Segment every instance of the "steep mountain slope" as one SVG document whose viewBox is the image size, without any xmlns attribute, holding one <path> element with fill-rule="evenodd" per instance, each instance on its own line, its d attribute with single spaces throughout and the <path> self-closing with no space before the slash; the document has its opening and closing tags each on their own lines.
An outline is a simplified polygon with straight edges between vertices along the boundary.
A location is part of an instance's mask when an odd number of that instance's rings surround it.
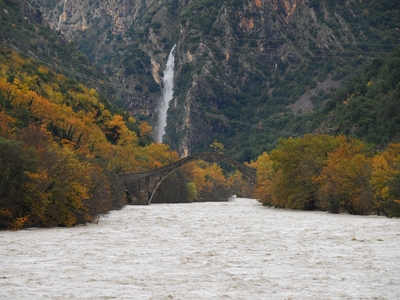
<svg viewBox="0 0 400 300">
<path fill-rule="evenodd" d="M 165 141 L 182 154 L 204 150 L 215 138 L 225 144 L 228 154 L 241 161 L 253 159 L 263 151 L 274 147 L 278 138 L 310 132 L 316 128 L 310 112 L 320 108 L 344 79 L 371 59 L 393 49 L 400 41 L 400 3 L 394 0 L 376 1 L 337 0 L 333 1 L 299 0 L 230 0 L 220 1 L 204 0 L 138 1 L 114 0 L 85 1 L 67 0 L 29 0 L 39 5 L 44 17 L 52 27 L 78 44 L 80 49 L 107 74 L 108 78 L 120 86 L 117 95 L 133 113 L 154 122 L 161 93 L 162 73 L 170 50 L 176 43 L 175 58 L 175 78 L 174 97 L 168 113 Z"/>
<path fill-rule="evenodd" d="M 400 47 L 397 50 L 379 59 L 375 59 L 362 70 L 362 72 L 347 82 L 346 85 L 338 90 L 320 113 L 321 117 L 325 120 L 317 130 L 319 132 L 338 134 L 343 133 L 349 136 L 354 136 L 376 144 L 382 149 L 390 142 L 400 142 Z"/>
<path fill-rule="evenodd" d="M 58 71 L 68 75 L 71 78 L 88 81 L 88 77 L 103 78 L 102 73 L 97 70 L 83 53 L 77 49 L 76 45 L 66 39 L 62 34 L 51 29 L 43 17 L 39 9 L 35 6 L 24 0 L 5 0 L 0 2 L 0 43 L 17 51 L 25 55 L 30 56 L 47 64 L 50 65 Z"/>
</svg>

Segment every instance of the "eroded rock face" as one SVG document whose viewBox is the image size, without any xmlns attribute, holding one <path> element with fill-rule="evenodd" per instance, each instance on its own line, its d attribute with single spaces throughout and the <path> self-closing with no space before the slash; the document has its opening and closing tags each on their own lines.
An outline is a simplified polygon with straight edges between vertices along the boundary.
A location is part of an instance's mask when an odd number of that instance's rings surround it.
<svg viewBox="0 0 400 300">
<path fill-rule="evenodd" d="M 260 0 L 254 0 L 254 3 L 257 8 L 260 8 L 262 4 L 262 1 Z"/>
<path fill-rule="evenodd" d="M 208 117 L 194 112 L 208 110 L 218 115 L 229 107 L 234 111 L 245 109 L 261 112 L 267 108 L 265 97 L 274 98 L 273 91 L 280 88 L 271 79 L 284 77 L 287 72 L 293 72 L 306 67 L 310 57 L 342 49 L 342 43 L 351 43 L 353 36 L 340 15 L 326 8 L 324 2 L 318 3 L 318 13 L 309 0 L 250 0 L 238 5 L 231 5 L 229 1 L 217 1 L 212 5 L 206 5 L 201 1 L 172 0 L 167 3 L 161 0 L 61 0 L 52 7 L 47 5 L 45 0 L 37 0 L 42 6 L 43 15 L 52 27 L 76 42 L 89 57 L 100 66 L 110 79 L 121 87 L 118 97 L 122 98 L 134 114 L 140 114 L 151 121 L 157 113 L 157 105 L 161 95 L 162 75 L 169 51 L 176 43 L 174 96 L 167 119 L 166 141 L 182 154 L 187 155 L 194 149 L 203 149 L 219 136 L 227 134 L 230 125 L 225 121 Z M 320 22 L 321 16 L 337 27 L 335 31 Z M 254 107 L 251 101 L 258 102 Z"/>
<path fill-rule="evenodd" d="M 18 5 L 18 6 L 22 13 L 27 17 L 34 20 L 39 23 L 41 23 L 44 21 L 43 20 L 41 12 L 28 2 L 24 0 L 18 0 L 14 2 Z"/>
<path fill-rule="evenodd" d="M 127 107 L 148 118 L 153 118 L 157 112 L 157 101 L 151 99 L 159 96 L 162 80 L 160 73 L 163 69 L 164 55 L 161 51 L 152 45 L 151 41 L 157 44 L 158 38 L 150 31 L 149 40 L 139 46 L 137 42 L 139 35 L 135 33 L 134 27 L 136 22 L 140 21 L 144 13 L 150 10 L 157 12 L 158 17 L 162 16 L 162 10 L 152 9 L 152 6 L 162 1 L 149 0 L 145 1 L 133 0 L 60 0 L 52 6 L 47 5 L 46 0 L 37 0 L 42 5 L 41 10 L 50 27 L 60 32 L 66 37 L 78 44 L 80 49 L 109 76 L 109 80 L 120 87 L 116 92 L 116 97 L 126 103 Z M 132 74 L 134 66 L 140 68 L 140 74 Z M 147 50 L 151 49 L 158 50 L 159 55 L 155 55 Z M 138 92 L 147 92 L 152 89 L 147 97 Z M 153 87 L 149 88 L 147 82 L 151 82 Z M 141 50 L 141 58 L 136 57 Z M 135 102 L 131 103 L 133 98 Z"/>
<path fill-rule="evenodd" d="M 114 0 L 94 1 L 86 0 L 82 1 L 74 0 L 61 0 L 52 8 L 45 7 L 45 2 L 40 0 L 37 2 L 42 3 L 45 16 L 51 27 L 61 32 L 65 35 L 71 38 L 75 37 L 78 30 L 82 31 L 90 29 L 99 25 L 110 25 L 111 31 L 115 34 L 125 32 L 136 18 L 138 17 L 138 12 L 141 7 L 141 1 Z M 104 21 L 109 18 L 108 22 Z"/>
<path fill-rule="evenodd" d="M 297 9 L 299 4 L 303 1 L 301 0 L 266 0 L 266 2 L 270 4 L 276 12 L 280 12 L 285 22 L 288 23 L 291 19 L 291 18 Z"/>
</svg>

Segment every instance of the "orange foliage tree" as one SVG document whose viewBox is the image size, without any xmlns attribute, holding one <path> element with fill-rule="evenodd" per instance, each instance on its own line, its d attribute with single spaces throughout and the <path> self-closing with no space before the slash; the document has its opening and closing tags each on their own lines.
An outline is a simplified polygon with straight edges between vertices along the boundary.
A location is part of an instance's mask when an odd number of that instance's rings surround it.
<svg viewBox="0 0 400 300">
<path fill-rule="evenodd" d="M 270 206 L 275 205 L 273 198 L 273 188 L 272 183 L 273 179 L 272 174 L 273 170 L 272 167 L 272 161 L 269 155 L 264 151 L 258 158 L 255 162 L 251 162 L 248 166 L 255 168 L 257 171 L 257 180 L 254 191 L 254 196 L 264 205 Z"/>
<path fill-rule="evenodd" d="M 117 174 L 124 172 L 135 172 L 159 167 L 177 161 L 178 154 L 165 145 L 150 143 L 151 127 L 145 121 L 137 125 L 134 118 L 125 113 L 119 114 L 113 113 L 111 104 L 103 104 L 96 91 L 38 64 L 34 60 L 22 58 L 13 51 L 0 51 L 0 136 L 2 140 L 0 152 L 0 162 L 12 154 L 10 143 L 20 150 L 14 160 L 7 160 L 16 166 L 1 169 L 1 179 L 5 186 L 13 186 L 9 194 L 0 194 L 0 227 L 17 229 L 26 226 L 69 226 L 90 221 L 100 214 L 106 213 L 111 209 L 121 207 L 125 200 L 121 195 Z M 17 182 L 10 172 L 15 169 L 21 170 Z M 35 164 L 27 163 L 35 160 Z M 110 110 L 105 109 L 106 105 Z"/>
<path fill-rule="evenodd" d="M 207 201 L 222 201 L 227 200 L 229 196 L 236 195 L 246 183 L 242 178 L 242 175 L 238 172 L 230 175 L 225 175 L 221 167 L 216 163 L 211 164 L 201 160 L 185 165 L 182 169 L 189 181 L 188 185 L 191 192 L 192 201 L 198 202 Z"/>
<path fill-rule="evenodd" d="M 349 139 L 344 136 L 338 136 L 339 146 L 334 150 L 328 154 L 326 165 L 323 169 L 320 176 L 314 180 L 320 184 L 319 196 L 321 205 L 321 209 L 325 209 L 337 213 L 342 209 L 352 214 L 367 214 L 371 212 L 372 199 L 372 195 L 369 183 L 371 171 L 370 169 L 371 151 L 365 143 L 354 139 Z"/>
<path fill-rule="evenodd" d="M 372 186 L 374 194 L 374 200 L 373 204 L 374 208 L 378 213 L 382 213 L 388 216 L 400 216 L 400 143 L 390 144 L 388 148 L 374 157 L 372 164 L 372 174 L 370 182 Z"/>
<path fill-rule="evenodd" d="M 338 144 L 337 138 L 327 135 L 314 135 L 308 134 L 303 137 L 284 139 L 279 140 L 277 147 L 271 152 L 270 157 L 273 161 L 272 168 L 272 173 L 273 179 L 272 183 L 273 195 L 273 205 L 279 207 L 285 208 L 306 209 L 317 209 L 319 205 L 317 196 L 319 188 L 319 182 L 314 179 L 320 175 L 322 170 L 325 167 L 327 154 L 335 149 Z"/>
</svg>

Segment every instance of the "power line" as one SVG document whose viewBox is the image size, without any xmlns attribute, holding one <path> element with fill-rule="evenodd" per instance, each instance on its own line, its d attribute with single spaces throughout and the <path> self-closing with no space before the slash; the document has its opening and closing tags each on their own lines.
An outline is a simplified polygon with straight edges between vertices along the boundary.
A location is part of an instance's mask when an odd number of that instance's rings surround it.
<svg viewBox="0 0 400 300">
<path fill-rule="evenodd" d="M 189 112 L 194 113 L 208 117 L 219 119 L 226 122 L 233 123 L 249 127 L 272 132 L 279 133 L 284 135 L 293 136 L 301 136 L 298 134 L 294 133 L 275 129 L 263 126 L 259 124 L 254 124 L 231 118 L 225 116 L 212 113 L 193 108 L 189 108 Z M 116 89 L 121 90 L 125 92 L 141 98 L 156 102 L 160 100 L 158 99 L 139 92 L 127 91 L 119 85 L 112 83 L 80 73 L 76 71 L 50 62 L 46 60 L 35 57 L 31 55 L 27 55 L 47 65 L 67 71 L 90 80 L 96 81 L 101 84 L 107 85 Z M 178 105 L 174 107 L 185 109 L 184 105 Z M 15 51 L 25 55 L 22 51 L 15 50 Z M 2 44 L 9 47 L 9 46 L 2 42 L 0 42 Z"/>
<path fill-rule="evenodd" d="M 96 82 L 101 85 L 105 85 L 111 87 L 115 89 L 139 98 L 155 102 L 159 101 L 159 99 L 139 92 L 124 89 L 121 85 L 110 82 L 81 73 L 61 65 L 59 65 L 38 57 L 24 53 L 14 47 L 3 42 L 0 42 L 3 45 L 11 48 L 15 51 L 19 53 L 35 59 L 47 65 L 64 71 L 69 72 L 86 79 Z M 226 122 L 233 123 L 253 128 L 256 128 L 262 131 L 263 130 L 278 133 L 285 135 L 292 136 L 300 136 L 300 134 L 275 129 L 263 126 L 259 124 L 254 124 L 235 119 L 229 118 L 223 115 L 219 115 L 204 111 L 193 108 L 189 108 L 189 112 L 194 113 L 208 117 L 219 119 Z M 184 106 L 177 105 L 176 107 L 185 109 Z M 381 52 L 386 54 L 389 52 Z"/>
<path fill-rule="evenodd" d="M 0 42 L 0 44 L 1 44 L 10 48 L 13 48 L 13 50 L 19 53 L 33 58 L 47 65 L 64 71 L 69 72 L 86 79 L 96 82 L 101 85 L 105 85 L 116 89 L 121 91 L 125 93 L 131 94 L 131 95 L 150 100 L 154 100 L 156 98 L 153 98 L 143 93 L 141 93 L 137 91 L 133 91 L 124 89 L 121 85 L 110 82 L 106 80 L 94 77 L 74 70 L 61 65 L 59 65 L 33 55 L 24 53 L 20 50 L 16 49 L 11 45 L 7 44 L 3 42 Z M 365 56 L 361 58 L 369 58 Z M 361 57 L 357 57 L 355 58 L 359 58 Z M 379 58 L 377 59 L 381 59 L 383 58 Z M 356 57 L 351 57 L 354 58 Z"/>
<path fill-rule="evenodd" d="M 219 51 L 211 48 L 215 48 L 215 44 L 206 41 L 213 40 L 219 37 L 205 36 L 200 35 L 193 38 L 206 40 L 202 42 L 207 47 L 209 52 L 214 53 L 227 53 L 234 54 L 239 52 L 235 50 L 249 51 L 247 50 L 260 50 L 260 47 L 268 50 L 277 49 L 281 45 L 269 45 L 265 43 L 288 43 L 295 45 L 304 45 L 303 41 L 293 41 L 289 39 L 252 38 L 244 37 L 235 37 L 233 44 L 237 42 L 250 42 L 255 41 L 264 43 L 263 45 L 247 46 L 228 46 L 226 50 Z M 360 51 L 343 49 L 343 50 L 324 48 L 326 49 L 307 49 L 306 52 L 299 55 L 306 58 L 333 58 L 368 59 L 377 58 L 375 55 L 387 54 L 389 52 L 381 51 L 360 50 Z M 45 64 L 54 68 L 75 74 L 75 75 L 97 83 L 103 86 L 107 86 L 139 98 L 156 102 L 160 100 L 143 93 L 124 89 L 121 85 L 87 75 L 54 63 L 41 58 L 26 54 L 19 51 L 12 47 L 15 51 L 33 58 Z M 298 134 L 278 130 L 238 120 L 196 109 L 190 108 L 190 112 L 221 120 L 227 122 L 234 123 L 249 127 L 294 136 Z M 338 46 L 363 47 L 394 47 L 398 44 L 360 43 L 339 43 Z M 129 47 L 129 50 L 141 50 L 140 47 Z M 0 44 L 10 47 L 11 46 L 0 41 Z M 315 56 L 311 53 L 320 54 L 322 56 Z M 267 55 L 277 55 L 275 54 L 264 53 Z M 186 108 L 183 106 L 177 106 L 175 107 Z M 387 58 L 378 58 L 382 60 Z M 332 47 L 337 46 L 333 44 Z M 394 59 L 389 57 L 388 59 Z M 136 33 L 141 33 L 137 31 Z"/>
<path fill-rule="evenodd" d="M 274 128 L 265 127 L 259 124 L 254 124 L 235 119 L 229 118 L 222 115 L 219 115 L 207 112 L 192 108 L 190 108 L 189 111 L 192 112 L 210 117 L 219 119 L 227 122 L 234 123 L 250 127 L 259 129 L 261 131 L 268 131 L 290 136 L 301 136 L 301 134 L 296 134 L 296 133 L 273 129 Z M 185 108 L 182 106 L 178 106 L 176 107 Z"/>
<path fill-rule="evenodd" d="M 315 56 L 311 55 L 312 53 L 321 54 L 331 57 L 348 58 L 361 58 L 370 59 L 377 58 L 377 55 L 383 55 L 391 52 L 385 50 L 377 51 L 361 49 L 359 51 L 352 49 L 330 49 L 328 45 L 328 48 L 311 49 L 301 50 L 304 51 L 301 56 L 308 58 L 320 58 L 320 56 Z M 278 49 L 281 45 L 266 45 L 244 46 L 224 46 L 227 48 L 223 50 L 215 50 L 215 42 L 200 42 L 204 45 L 207 46 L 208 50 L 213 53 L 224 53 L 228 52 L 232 53 L 231 49 L 232 50 L 243 50 L 243 51 L 254 50 L 264 51 L 265 50 L 274 50 Z M 380 46 L 393 47 L 391 51 L 400 44 L 346 44 L 353 46 Z M 130 47 L 125 50 L 143 50 L 139 47 Z M 289 41 L 292 44 L 304 44 L 301 42 Z M 252 41 L 254 39 L 235 39 L 238 40 Z M 341 53 L 346 54 L 355 54 L 353 55 L 340 55 Z M 337 45 L 331 45 L 332 48 L 337 47 Z M 278 54 L 273 54 L 265 53 L 271 55 L 276 55 Z M 340 46 L 347 45 L 345 44 L 340 44 Z M 259 49 L 263 47 L 263 50 Z"/>
<path fill-rule="evenodd" d="M 145 96 L 145 94 L 139 95 L 142 94 L 138 92 L 128 91 L 125 89 L 120 85 L 110 82 L 106 80 L 94 77 L 77 71 L 58 64 L 54 63 L 33 55 L 25 53 L 18 49 L 16 49 L 11 45 L 7 44 L 3 42 L 0 42 L 3 45 L 13 49 L 13 51 L 15 51 L 21 54 L 32 58 L 48 66 L 68 72 L 80 77 L 96 82 L 101 85 L 105 85 L 125 92 L 140 96 L 140 97 Z"/>
<path fill-rule="evenodd" d="M 274 38 L 275 39 L 267 38 L 261 38 L 241 37 L 235 36 L 234 38 L 235 40 L 246 41 L 254 41 L 275 42 L 285 42 L 283 43 L 289 42 L 295 44 L 304 44 L 304 42 L 300 41 L 295 41 L 288 39 L 290 38 L 286 39 L 280 38 L 282 39 Z M 398 44 L 394 43 L 364 43 L 354 42 L 342 43 L 341 41 L 340 45 L 355 46 L 398 46 Z M 213 39 L 213 40 L 222 38 L 220 37 L 222 36 L 211 36 L 198 35 L 194 36 L 190 36 L 191 39 Z M 148 34 L 148 31 L 135 31 L 134 34 Z M 393 28 L 390 30 L 398 30 L 394 28 Z"/>
</svg>

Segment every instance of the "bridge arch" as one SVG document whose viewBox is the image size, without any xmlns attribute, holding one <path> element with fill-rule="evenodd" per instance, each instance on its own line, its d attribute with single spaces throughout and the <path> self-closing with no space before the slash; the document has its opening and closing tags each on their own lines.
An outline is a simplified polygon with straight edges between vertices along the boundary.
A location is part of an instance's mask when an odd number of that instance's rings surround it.
<svg viewBox="0 0 400 300">
<path fill-rule="evenodd" d="M 238 170 L 245 176 L 253 183 L 255 183 L 256 177 L 256 170 L 243 164 L 238 162 L 231 158 L 222 154 L 207 152 L 202 153 L 198 153 L 191 155 L 176 162 L 170 165 L 165 167 L 165 168 L 169 169 L 168 173 L 164 173 L 164 175 L 159 181 L 155 187 L 151 195 L 149 201 L 150 205 L 156 191 L 163 181 L 171 174 L 181 167 L 191 162 L 199 160 L 207 160 L 218 161 L 227 163 L 233 167 Z"/>
<path fill-rule="evenodd" d="M 132 197 L 135 204 L 150 204 L 157 189 L 164 180 L 172 173 L 184 165 L 197 160 L 201 160 L 225 162 L 241 172 L 246 177 L 254 184 L 256 181 L 256 171 L 255 169 L 238 162 L 231 158 L 222 154 L 206 152 L 194 154 L 179 160 L 176 162 L 164 167 L 144 172 L 120 175 L 120 179 L 124 182 L 126 192 Z"/>
</svg>

